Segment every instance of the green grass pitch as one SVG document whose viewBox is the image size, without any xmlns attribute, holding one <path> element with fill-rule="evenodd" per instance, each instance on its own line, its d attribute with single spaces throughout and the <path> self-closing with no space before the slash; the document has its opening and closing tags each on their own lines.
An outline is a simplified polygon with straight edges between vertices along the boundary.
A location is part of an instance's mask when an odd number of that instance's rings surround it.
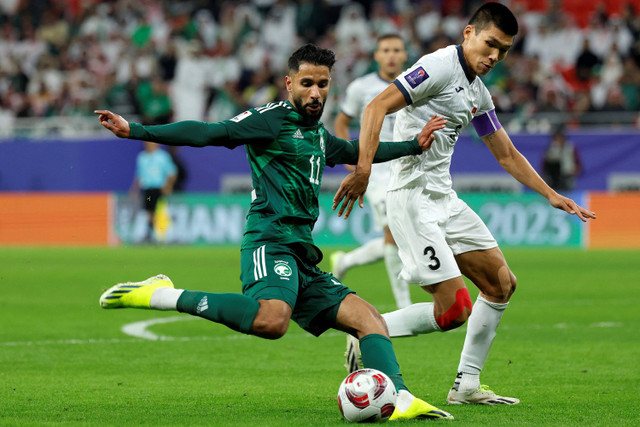
<svg viewBox="0 0 640 427">
<path fill-rule="evenodd" d="M 335 399 L 339 383 L 346 375 L 343 365 L 344 335 L 332 331 L 316 339 L 292 324 L 286 337 L 273 342 L 243 335 L 209 322 L 180 314 L 138 310 L 101 310 L 97 299 L 104 288 L 121 281 L 142 280 L 156 273 L 167 273 L 178 287 L 219 292 L 239 292 L 239 250 L 235 248 L 144 247 L 100 249 L 56 249 L 0 248 L 0 425 L 149 425 L 344 426 Z M 457 425 L 493 426 L 588 425 L 617 426 L 639 424 L 640 390 L 640 319 L 638 315 L 640 256 L 638 251 L 510 250 L 504 252 L 519 281 L 517 291 L 505 315 L 481 380 L 497 392 L 518 397 L 523 403 L 512 407 L 457 407 L 443 404 L 456 372 L 465 328 L 450 332 L 393 340 L 406 383 L 416 395 L 453 413 Z M 349 271 L 344 282 L 383 312 L 394 309 L 382 262 Z M 125 335 L 120 328 L 131 323 L 166 318 L 167 322 L 148 326 L 145 331 L 163 339 L 152 340 Z M 428 295 L 418 288 L 412 290 L 413 301 L 428 301 Z M 428 421 L 414 421 L 401 424 L 422 424 Z M 473 299 L 478 292 L 470 285 Z"/>
</svg>

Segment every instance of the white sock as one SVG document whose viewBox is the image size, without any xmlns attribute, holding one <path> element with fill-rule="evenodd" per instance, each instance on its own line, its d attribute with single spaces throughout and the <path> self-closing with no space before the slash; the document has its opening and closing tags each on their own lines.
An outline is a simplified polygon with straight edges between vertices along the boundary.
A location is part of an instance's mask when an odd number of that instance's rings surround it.
<svg viewBox="0 0 640 427">
<path fill-rule="evenodd" d="M 150 308 L 158 310 L 177 310 L 177 302 L 184 289 L 177 289 L 166 287 L 160 287 L 155 290 L 152 295 L 150 301 Z"/>
<path fill-rule="evenodd" d="M 384 244 L 384 259 L 393 294 L 398 308 L 400 309 L 411 305 L 409 286 L 407 282 L 398 278 L 399 274 L 403 267 L 402 261 L 399 256 L 397 246 L 390 244 Z"/>
<path fill-rule="evenodd" d="M 411 336 L 419 334 L 424 334 L 436 331 L 442 331 L 435 320 L 434 311 L 434 303 L 431 302 L 427 303 L 419 303 L 413 304 L 405 308 L 391 312 L 382 314 L 387 326 L 391 337 Z"/>
<path fill-rule="evenodd" d="M 399 390 L 396 404 L 396 408 L 401 412 L 408 410 L 415 397 L 406 389 Z"/>
<path fill-rule="evenodd" d="M 381 237 L 369 241 L 357 248 L 343 255 L 340 262 L 344 272 L 353 267 L 371 263 L 381 259 L 384 257 L 384 239 Z"/>
<path fill-rule="evenodd" d="M 475 374 L 459 372 L 454 382 L 453 389 L 460 392 L 472 392 L 478 390 L 480 386 L 479 374 Z"/>
<path fill-rule="evenodd" d="M 468 387 L 473 386 L 475 391 L 479 386 L 479 375 L 486 361 L 499 324 L 504 311 L 507 307 L 509 303 L 494 303 L 487 300 L 479 295 L 473 307 L 472 313 L 468 319 L 467 330 L 459 365 L 458 372 L 463 373 L 460 385 L 461 388 L 465 387 L 465 391 L 469 391 Z"/>
</svg>

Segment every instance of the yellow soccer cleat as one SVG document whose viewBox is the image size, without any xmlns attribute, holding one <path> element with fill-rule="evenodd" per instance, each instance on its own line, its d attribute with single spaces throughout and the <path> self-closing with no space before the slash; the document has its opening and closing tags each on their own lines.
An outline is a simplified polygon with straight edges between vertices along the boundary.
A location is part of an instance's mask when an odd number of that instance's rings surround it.
<svg viewBox="0 0 640 427">
<path fill-rule="evenodd" d="M 396 407 L 389 420 L 427 419 L 444 419 L 451 420 L 455 418 L 448 412 L 441 410 L 418 398 L 411 395 L 413 399 L 407 409 L 403 411 L 399 410 L 400 405 L 397 403 Z M 401 397 L 406 399 L 407 395 L 403 396 L 399 394 L 409 393 L 405 390 L 401 390 L 399 393 L 398 403 L 400 403 Z"/>
<path fill-rule="evenodd" d="M 150 303 L 151 297 L 156 289 L 163 287 L 175 288 L 172 282 L 167 276 L 161 274 L 140 282 L 130 282 L 117 284 L 110 288 L 102 294 L 99 301 L 101 306 L 106 309 L 125 308 L 135 308 L 150 309 Z"/>
</svg>

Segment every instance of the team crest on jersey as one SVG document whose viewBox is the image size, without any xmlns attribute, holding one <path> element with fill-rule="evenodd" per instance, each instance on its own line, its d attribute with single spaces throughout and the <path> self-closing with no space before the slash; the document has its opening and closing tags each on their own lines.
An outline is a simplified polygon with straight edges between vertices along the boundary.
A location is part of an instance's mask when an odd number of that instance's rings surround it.
<svg viewBox="0 0 640 427">
<path fill-rule="evenodd" d="M 288 277 L 292 275 L 292 270 L 288 263 L 284 261 L 276 261 L 274 268 L 275 273 L 283 277 Z"/>
<path fill-rule="evenodd" d="M 405 75 L 405 79 L 414 90 L 419 84 L 420 84 L 428 78 L 430 77 L 421 66 L 416 69 Z"/>
<path fill-rule="evenodd" d="M 230 119 L 231 121 L 236 122 L 236 123 L 241 121 L 248 117 L 252 114 L 251 111 L 248 110 L 241 113 Z"/>
<path fill-rule="evenodd" d="M 325 142 L 324 138 L 323 133 L 320 133 L 320 147 L 324 154 L 325 150 Z"/>
</svg>

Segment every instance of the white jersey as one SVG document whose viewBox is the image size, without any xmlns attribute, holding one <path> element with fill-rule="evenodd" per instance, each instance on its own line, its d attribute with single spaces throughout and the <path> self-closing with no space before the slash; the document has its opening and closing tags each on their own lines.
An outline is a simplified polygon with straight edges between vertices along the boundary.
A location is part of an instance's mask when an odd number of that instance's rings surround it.
<svg viewBox="0 0 640 427">
<path fill-rule="evenodd" d="M 357 118 L 362 124 L 362 117 L 366 106 L 379 94 L 391 84 L 384 79 L 376 72 L 372 72 L 355 80 L 347 87 L 345 98 L 341 107 L 341 111 L 348 116 L 352 118 Z M 370 186 L 376 187 L 380 186 L 382 191 L 386 191 L 386 187 L 389 181 L 390 175 L 390 162 L 372 164 L 370 179 Z M 380 141 L 393 141 L 393 132 L 396 113 L 393 113 L 386 116 L 383 122 L 380 135 Z"/>
<path fill-rule="evenodd" d="M 495 115 L 494 106 L 489 92 L 480 78 L 468 79 L 466 72 L 467 65 L 460 46 L 451 45 L 424 56 L 396 79 L 394 83 L 403 94 L 408 105 L 397 113 L 394 134 L 394 140 L 408 140 L 417 136 L 427 122 L 435 114 L 443 116 L 447 121 L 445 128 L 435 132 L 435 139 L 431 148 L 420 155 L 402 157 L 391 162 L 391 177 L 388 190 L 419 186 L 423 187 L 429 192 L 441 194 L 454 194 L 450 173 L 451 156 L 461 130 L 473 120 L 480 137 L 496 131 L 500 126 Z"/>
</svg>

